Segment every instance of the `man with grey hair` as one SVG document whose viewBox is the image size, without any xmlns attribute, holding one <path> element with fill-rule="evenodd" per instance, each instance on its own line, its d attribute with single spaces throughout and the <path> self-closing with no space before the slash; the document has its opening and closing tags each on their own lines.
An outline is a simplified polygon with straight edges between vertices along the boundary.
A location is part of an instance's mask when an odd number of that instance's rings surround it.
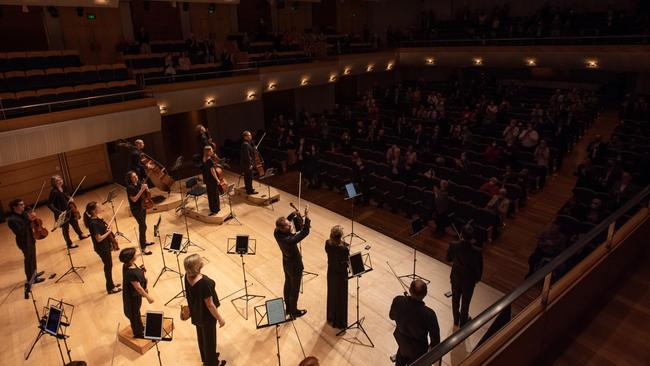
<svg viewBox="0 0 650 366">
<path fill-rule="evenodd" d="M 130 152 L 127 170 L 134 171 L 141 179 L 147 177 L 145 168 L 141 161 L 141 156 L 143 152 L 145 145 L 142 139 L 138 139 L 134 141 L 134 149 Z"/>
<path fill-rule="evenodd" d="M 296 308 L 299 295 L 300 284 L 304 267 L 302 261 L 302 257 L 297 245 L 309 234 L 311 221 L 308 215 L 309 211 L 305 206 L 304 217 L 304 224 L 300 231 L 293 233 L 291 223 L 286 217 L 279 217 L 276 221 L 276 227 L 274 231 L 274 236 L 282 252 L 283 266 L 285 277 L 284 288 L 283 292 L 287 313 L 293 318 L 302 317 L 308 311 Z"/>
</svg>

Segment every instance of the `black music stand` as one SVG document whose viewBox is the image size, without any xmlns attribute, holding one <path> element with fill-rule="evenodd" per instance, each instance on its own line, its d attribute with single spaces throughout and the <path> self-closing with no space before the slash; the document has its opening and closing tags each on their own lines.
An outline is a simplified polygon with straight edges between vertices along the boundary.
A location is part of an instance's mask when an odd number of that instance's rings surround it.
<svg viewBox="0 0 650 366">
<path fill-rule="evenodd" d="M 76 266 L 74 265 L 71 253 L 71 249 L 70 247 L 66 247 L 67 253 L 67 255 L 69 259 L 69 265 L 70 265 L 69 269 L 58 278 L 55 282 L 56 284 L 60 281 L 66 276 L 73 273 L 80 279 L 82 283 L 85 283 L 82 277 L 79 273 L 78 270 L 87 268 L 84 266 Z M 78 240 L 78 241 L 72 243 L 77 243 L 81 241 L 82 240 Z"/>
<path fill-rule="evenodd" d="M 39 331 L 36 337 L 32 343 L 29 349 L 25 354 L 25 360 L 28 360 L 34 348 L 40 339 L 45 335 L 50 335 L 56 339 L 63 366 L 68 365 L 61 347 L 62 340 L 66 350 L 67 356 L 70 363 L 72 362 L 71 355 L 71 351 L 67 344 L 68 335 L 67 330 L 71 323 L 74 310 L 74 305 L 53 298 L 49 298 L 46 305 L 43 310 L 43 314 L 39 315 L 35 299 L 30 289 L 30 293 L 32 297 L 38 320 L 38 324 Z"/>
<path fill-rule="evenodd" d="M 287 317 L 285 310 L 283 298 L 274 298 L 266 301 L 266 304 L 255 306 L 254 309 L 256 329 L 261 329 L 273 326 L 275 327 L 277 356 L 278 362 L 278 366 L 281 366 L 280 343 L 279 329 L 280 325 L 290 322 L 292 324 L 301 348 L 304 357 L 306 356 L 299 336 L 292 317 Z"/>
<path fill-rule="evenodd" d="M 239 313 L 239 310 L 234 302 L 240 300 L 245 302 L 244 314 L 240 313 L 247 321 L 248 317 L 248 303 L 256 298 L 264 298 L 265 296 L 253 294 L 249 294 L 248 289 L 249 285 L 248 284 L 245 268 L 244 255 L 256 255 L 256 239 L 251 239 L 246 235 L 237 235 L 237 238 L 228 238 L 227 247 L 227 254 L 239 255 L 241 259 L 244 287 L 234 292 L 233 294 L 243 290 L 244 294 L 230 301 Z M 253 286 L 252 282 L 250 286 Z M 229 295 L 225 297 L 231 296 Z"/>
<path fill-rule="evenodd" d="M 360 318 L 359 303 L 359 292 L 360 288 L 359 279 L 362 275 L 373 270 L 369 253 L 363 254 L 359 252 L 349 256 L 349 272 L 348 279 L 356 278 L 356 321 L 337 333 L 336 336 L 343 335 L 347 330 L 358 329 L 364 334 L 370 343 L 370 345 L 363 344 L 357 337 L 353 338 L 359 342 L 351 342 L 356 344 L 374 348 L 374 344 L 366 331 L 363 327 L 364 316 Z"/>
<path fill-rule="evenodd" d="M 164 317 L 163 312 L 157 311 L 148 311 L 145 315 L 145 324 L 144 338 L 153 341 L 156 348 L 159 365 L 162 366 L 160 351 L 158 345 L 159 341 L 164 341 L 171 342 L 173 339 L 174 326 L 172 317 Z M 171 321 L 171 328 L 169 332 L 166 331 L 164 325 L 166 320 Z"/>
<path fill-rule="evenodd" d="M 175 233 L 172 235 L 168 235 L 167 238 L 171 237 L 172 239 L 169 245 L 166 249 L 174 253 L 175 253 L 177 263 L 179 279 L 181 286 L 181 291 L 165 303 L 165 307 L 171 302 L 176 299 L 181 298 L 186 298 L 186 293 L 185 293 L 183 276 L 181 271 L 179 257 L 182 251 L 182 247 L 181 246 L 183 238 L 182 239 L 182 234 Z"/>
<path fill-rule="evenodd" d="M 408 278 L 412 280 L 419 279 L 423 281 L 428 284 L 431 282 L 427 279 L 421 276 L 416 274 L 417 250 L 414 245 L 413 250 L 413 271 L 411 274 L 403 275 L 399 276 L 400 282 L 402 278 Z M 421 233 L 425 229 L 424 224 L 421 218 L 417 218 L 411 222 L 412 233 L 409 237 L 414 237 Z"/>
<path fill-rule="evenodd" d="M 183 189 L 184 182 L 177 176 L 176 180 L 179 184 L 179 192 L 181 199 L 181 203 L 177 208 L 176 206 L 175 212 L 179 212 L 183 215 L 186 232 L 186 241 L 183 246 L 182 251 L 183 253 L 187 253 L 188 247 L 193 246 L 197 247 L 201 250 L 206 250 L 194 242 L 190 239 L 190 235 L 186 211 L 186 205 L 189 197 L 185 197 Z M 178 172 L 180 167 L 182 166 L 183 156 L 181 155 L 176 158 L 174 165 L 170 168 L 169 172 Z M 171 194 L 171 187 L 170 192 Z"/>
<path fill-rule="evenodd" d="M 232 196 L 234 193 L 234 189 L 235 185 L 236 184 L 233 183 L 229 184 L 225 193 L 221 195 L 220 194 L 220 199 L 223 195 L 227 196 L 229 208 L 229 214 L 223 219 L 223 223 L 227 221 L 232 220 L 236 221 L 239 225 L 243 225 L 242 224 L 237 218 L 237 217 L 233 211 L 232 206 Z"/>
<path fill-rule="evenodd" d="M 349 183 L 345 185 L 346 194 L 346 198 L 343 200 L 350 200 L 352 204 L 351 213 L 351 232 L 343 237 L 344 239 L 349 237 L 349 243 L 352 247 L 352 239 L 356 238 L 362 241 L 358 244 L 362 244 L 366 242 L 365 239 L 354 232 L 354 216 L 355 198 L 363 195 L 359 193 L 353 183 Z"/>
<path fill-rule="evenodd" d="M 167 266 L 166 265 L 166 264 L 162 241 L 159 230 L 161 223 L 161 215 L 159 215 L 157 222 L 154 226 L 154 237 L 158 238 L 163 265 L 163 267 L 157 278 L 154 283 L 153 286 L 154 287 L 160 279 L 163 274 L 168 271 L 173 272 L 179 274 L 179 271 L 173 269 Z"/>
<path fill-rule="evenodd" d="M 102 204 L 103 205 L 107 203 L 111 203 L 110 204 L 114 218 L 115 227 L 115 231 L 114 235 L 117 236 L 124 238 L 128 243 L 131 243 L 131 240 L 126 237 L 124 233 L 120 232 L 118 224 L 118 220 L 115 214 L 115 208 L 113 202 L 114 198 L 116 198 L 118 194 L 115 192 L 117 192 L 117 188 L 116 188 L 109 191 L 106 199 L 105 200 Z"/>
</svg>

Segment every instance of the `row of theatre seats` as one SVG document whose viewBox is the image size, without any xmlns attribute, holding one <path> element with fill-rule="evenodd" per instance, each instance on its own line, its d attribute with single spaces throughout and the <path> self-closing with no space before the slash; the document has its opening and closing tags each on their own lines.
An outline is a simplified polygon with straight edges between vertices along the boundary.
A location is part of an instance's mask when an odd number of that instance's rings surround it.
<svg viewBox="0 0 650 366">
<path fill-rule="evenodd" d="M 164 67 L 156 67 L 141 69 L 136 69 L 132 70 L 133 76 L 138 80 L 142 79 L 145 85 L 151 85 L 185 81 L 200 80 L 214 78 L 220 75 L 229 75 L 227 74 L 217 74 L 221 69 L 221 63 L 210 63 L 208 64 L 194 64 L 190 66 L 190 70 L 176 70 L 176 74 L 172 75 L 166 75 Z"/>
<path fill-rule="evenodd" d="M 119 63 L 117 64 L 92 65 L 65 67 L 66 68 L 57 67 L 42 69 L 34 69 L 26 71 L 8 71 L 0 75 L 0 92 L 18 92 L 26 90 L 36 90 L 44 88 L 53 88 L 67 86 L 75 86 L 81 84 L 89 84 L 101 82 L 121 81 L 129 78 L 129 74 L 125 64 Z"/>
<path fill-rule="evenodd" d="M 51 51 L 17 52 L 0 53 L 0 72 L 15 71 L 23 71 L 35 69 L 58 68 L 81 66 L 79 52 L 75 50 L 53 50 Z"/>
</svg>

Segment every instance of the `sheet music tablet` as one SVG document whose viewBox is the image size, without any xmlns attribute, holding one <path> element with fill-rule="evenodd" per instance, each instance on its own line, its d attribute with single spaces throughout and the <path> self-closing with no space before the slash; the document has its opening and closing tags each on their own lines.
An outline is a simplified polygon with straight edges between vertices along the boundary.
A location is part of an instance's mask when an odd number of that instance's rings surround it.
<svg viewBox="0 0 650 366">
<path fill-rule="evenodd" d="M 181 250 L 181 246 L 183 237 L 183 234 L 177 233 L 173 233 L 171 241 L 169 248 L 170 251 L 175 251 L 177 252 Z"/>
<path fill-rule="evenodd" d="M 277 298 L 275 299 L 267 300 L 265 304 L 266 308 L 269 325 L 274 325 L 279 324 L 285 321 L 286 317 L 284 307 L 284 303 L 282 298 Z"/>
<path fill-rule="evenodd" d="M 350 266 L 352 273 L 353 276 L 356 276 L 362 274 L 366 271 L 364 266 L 363 257 L 361 252 L 359 252 L 352 254 L 349 258 Z"/>
<path fill-rule="evenodd" d="M 50 306 L 46 322 L 44 331 L 52 335 L 57 335 L 61 320 L 62 310 L 54 306 Z"/>
<path fill-rule="evenodd" d="M 237 254 L 248 254 L 249 236 L 247 235 L 237 235 L 236 238 L 236 243 L 235 250 Z"/>
<path fill-rule="evenodd" d="M 348 198 L 352 198 L 358 195 L 357 194 L 356 188 L 354 185 L 354 183 L 349 183 L 345 185 L 345 187 L 347 195 Z"/>
<path fill-rule="evenodd" d="M 163 312 L 157 311 L 147 311 L 145 321 L 145 329 L 144 338 L 152 340 L 161 340 L 163 333 Z"/>
</svg>

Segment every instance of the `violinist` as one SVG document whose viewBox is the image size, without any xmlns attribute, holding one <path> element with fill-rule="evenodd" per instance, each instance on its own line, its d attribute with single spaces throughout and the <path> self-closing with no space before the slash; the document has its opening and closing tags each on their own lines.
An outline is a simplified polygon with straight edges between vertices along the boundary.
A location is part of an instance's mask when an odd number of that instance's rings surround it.
<svg viewBox="0 0 650 366">
<path fill-rule="evenodd" d="M 244 177 L 246 194 L 250 195 L 258 193 L 253 188 L 252 181 L 254 165 L 255 165 L 255 148 L 252 142 L 252 137 L 251 132 L 245 130 L 242 134 L 243 139 L 240 152 L 240 164 L 243 171 Z"/>
<path fill-rule="evenodd" d="M 114 284 L 112 277 L 112 256 L 111 254 L 112 246 L 110 238 L 111 234 L 111 225 L 106 223 L 99 215 L 103 212 L 102 208 L 94 201 L 87 203 L 83 217 L 84 225 L 89 229 L 94 249 L 101 259 L 103 263 L 104 272 L 106 284 L 106 290 L 109 295 L 117 293 L 121 291 L 120 284 Z"/>
<path fill-rule="evenodd" d="M 83 233 L 79 225 L 76 215 L 72 214 L 70 204 L 73 200 L 66 192 L 63 179 L 58 175 L 53 175 L 50 180 L 51 186 L 52 188 L 48 200 L 47 207 L 53 212 L 55 222 L 57 222 L 61 215 L 67 215 L 64 223 L 61 227 L 62 234 L 68 248 L 75 248 L 79 245 L 74 244 L 70 238 L 69 231 L 70 226 L 72 226 L 79 239 L 82 240 L 89 237 L 89 236 Z"/>
<path fill-rule="evenodd" d="M 129 203 L 131 212 L 138 224 L 139 236 L 139 241 L 140 247 L 144 255 L 150 255 L 153 253 L 145 247 L 155 244 L 152 242 L 146 242 L 146 231 L 147 227 L 146 222 L 146 209 L 143 205 L 143 196 L 148 190 L 148 185 L 140 181 L 137 173 L 133 171 L 128 171 L 125 178 Z"/>
<path fill-rule="evenodd" d="M 122 249 L 119 255 L 119 259 L 123 264 L 122 270 L 124 287 L 123 298 L 123 303 L 124 313 L 130 321 L 132 331 L 135 338 L 144 338 L 144 328 L 141 317 L 140 311 L 142 303 L 142 297 L 146 298 L 150 305 L 155 301 L 149 294 L 147 288 L 147 280 L 145 276 L 145 269 L 135 264 L 136 260 L 136 249 L 133 247 Z"/>
<path fill-rule="evenodd" d="M 128 166 L 128 171 L 134 171 L 140 177 L 146 177 L 146 171 L 145 167 L 142 163 L 141 156 L 143 152 L 145 145 L 143 140 L 139 139 L 134 141 L 134 147 L 130 153 L 129 157 Z"/>
<path fill-rule="evenodd" d="M 206 186 L 208 200 L 210 213 L 209 215 L 212 216 L 216 214 L 220 211 L 220 203 L 218 190 L 219 182 L 220 181 L 216 171 L 217 167 L 217 164 L 214 159 L 215 153 L 212 147 L 208 145 L 203 147 L 202 172 L 203 180 Z"/>
<path fill-rule="evenodd" d="M 7 218 L 8 225 L 14 234 L 17 245 L 24 255 L 24 267 L 26 278 L 26 286 L 30 279 L 37 269 L 35 240 L 30 222 L 35 219 L 35 214 L 26 212 L 25 208 L 25 204 L 22 199 L 17 198 L 9 202 L 10 212 Z M 45 273 L 43 271 L 36 273 L 34 283 L 39 283 L 45 281 L 41 276 Z"/>
</svg>

